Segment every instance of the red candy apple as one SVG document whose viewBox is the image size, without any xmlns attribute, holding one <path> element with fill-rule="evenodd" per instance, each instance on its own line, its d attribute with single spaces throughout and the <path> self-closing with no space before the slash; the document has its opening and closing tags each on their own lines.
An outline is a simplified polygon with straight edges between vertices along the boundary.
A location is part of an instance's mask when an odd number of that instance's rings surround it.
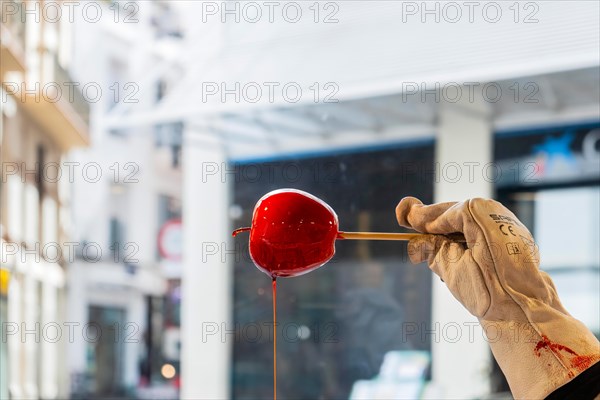
<svg viewBox="0 0 600 400">
<path fill-rule="evenodd" d="M 370 240 L 410 240 L 423 235 L 422 233 L 342 232 L 338 230 L 338 219 L 333 209 L 316 197 L 303 191 L 291 189 L 282 189 L 268 193 L 259 200 L 254 209 L 251 228 L 241 228 L 234 231 L 233 236 L 244 231 L 250 231 L 250 239 L 249 248 L 251 257 L 258 268 L 272 277 L 291 277 L 304 274 L 320 267 L 332 258 L 335 253 L 335 239 Z M 454 233 L 443 236 L 457 242 L 466 242 L 463 233 Z"/>
<path fill-rule="evenodd" d="M 332 258 L 335 253 L 335 243 L 338 233 L 338 219 L 333 209 L 319 199 L 303 191 L 291 189 L 283 189 L 270 192 L 261 198 L 255 206 L 251 225 L 249 247 L 251 258 L 259 269 L 273 277 L 290 277 L 304 274 L 320 267 Z"/>
</svg>

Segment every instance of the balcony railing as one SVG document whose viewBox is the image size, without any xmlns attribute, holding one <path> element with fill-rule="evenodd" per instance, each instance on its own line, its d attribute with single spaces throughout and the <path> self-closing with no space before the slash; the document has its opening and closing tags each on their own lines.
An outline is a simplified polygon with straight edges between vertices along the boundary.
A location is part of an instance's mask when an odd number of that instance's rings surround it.
<svg viewBox="0 0 600 400">
<path fill-rule="evenodd" d="M 4 1 L 0 0 L 0 75 L 4 78 L 4 73 L 15 71 L 24 72 L 26 60 L 25 61 L 26 25 L 24 15 L 24 2 L 10 0 Z"/>
<path fill-rule="evenodd" d="M 69 90 L 68 96 L 65 97 L 71 105 L 74 110 L 81 118 L 85 122 L 85 126 L 89 126 L 90 105 L 81 92 L 68 72 L 60 64 L 56 55 L 53 59 L 53 81 L 57 83 L 62 88 L 72 87 L 73 90 Z"/>
<path fill-rule="evenodd" d="M 64 150 L 79 146 L 84 146 L 89 143 L 88 129 L 89 125 L 90 106 L 77 84 L 59 62 L 57 53 L 49 38 L 60 33 L 59 27 L 48 24 L 42 24 L 40 33 L 36 38 L 30 37 L 32 32 L 28 32 L 27 24 L 31 27 L 37 23 L 34 18 L 25 19 L 25 5 L 37 3 L 14 0 L 0 0 L 2 4 L 0 8 L 1 47 L 0 72 L 4 86 L 9 88 L 10 94 L 20 101 L 27 114 Z M 55 90 L 44 85 L 51 83 L 57 86 Z M 40 102 L 40 93 L 44 98 Z M 68 29 L 63 34 L 70 34 Z M 9 75 L 13 81 L 6 79 Z M 42 93 L 36 92 L 42 89 Z"/>
<path fill-rule="evenodd" d="M 0 21 L 10 32 L 18 42 L 21 50 L 25 48 L 26 27 L 24 9 L 26 4 L 22 1 L 8 0 L 3 0 L 0 9 Z"/>
</svg>

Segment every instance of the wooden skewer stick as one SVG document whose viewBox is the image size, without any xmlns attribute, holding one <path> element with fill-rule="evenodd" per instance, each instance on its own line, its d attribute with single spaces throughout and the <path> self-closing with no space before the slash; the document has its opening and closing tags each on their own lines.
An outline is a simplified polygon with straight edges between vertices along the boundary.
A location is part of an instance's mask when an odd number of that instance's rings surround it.
<svg viewBox="0 0 600 400">
<path fill-rule="evenodd" d="M 407 241 L 426 235 L 421 233 L 392 233 L 370 232 L 338 232 L 338 239 L 355 240 L 396 240 Z M 465 237 L 459 233 L 453 233 L 448 235 L 443 235 L 452 240 L 459 242 L 466 242 Z"/>
</svg>

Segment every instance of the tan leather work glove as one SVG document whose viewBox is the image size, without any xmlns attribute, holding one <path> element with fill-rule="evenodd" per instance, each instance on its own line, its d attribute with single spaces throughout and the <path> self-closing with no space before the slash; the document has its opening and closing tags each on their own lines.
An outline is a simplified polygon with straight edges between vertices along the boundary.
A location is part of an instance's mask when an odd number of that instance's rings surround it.
<svg viewBox="0 0 600 400">
<path fill-rule="evenodd" d="M 542 399 L 600 359 L 600 343 L 583 323 L 572 317 L 561 304 L 549 275 L 539 269 L 539 254 L 531 234 L 512 212 L 496 201 L 477 198 L 461 202 L 424 205 L 416 198 L 406 197 L 395 208 L 399 224 L 423 233 L 438 234 L 463 233 L 468 243 L 458 243 L 442 236 L 427 235 L 409 242 L 409 256 L 413 263 L 427 261 L 430 268 L 444 281 L 455 298 L 464 305 L 469 312 L 478 318 L 486 334 L 494 356 L 508 380 L 513 396 L 519 399 Z"/>
</svg>

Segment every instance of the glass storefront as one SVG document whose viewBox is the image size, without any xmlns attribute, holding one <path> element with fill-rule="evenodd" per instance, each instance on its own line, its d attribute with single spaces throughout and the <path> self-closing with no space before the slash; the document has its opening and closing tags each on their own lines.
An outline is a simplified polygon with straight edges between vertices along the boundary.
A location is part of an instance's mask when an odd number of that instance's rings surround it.
<svg viewBox="0 0 600 400">
<path fill-rule="evenodd" d="M 583 322 L 596 336 L 600 336 L 600 305 L 597 300 L 600 289 L 600 224 L 600 126 L 596 124 L 584 124 L 577 126 L 570 126 L 511 133 L 497 136 L 495 152 L 498 163 L 511 177 L 498 180 L 498 200 L 510 208 L 532 233 L 540 250 L 540 268 L 547 272 L 553 280 L 562 303 L 573 316 Z M 498 388 L 509 390 L 497 365 L 494 374 L 494 381 Z"/>
<path fill-rule="evenodd" d="M 280 397 L 335 398 L 373 397 L 373 393 L 421 394 L 431 359 L 431 337 L 410 334 L 412 328 L 425 333 L 431 326 L 431 272 L 426 268 L 416 268 L 408 262 L 405 244 L 385 242 L 337 242 L 335 258 L 324 267 L 308 275 L 292 279 L 280 279 L 278 283 L 278 393 Z M 497 134 L 495 141 L 495 168 L 502 175 L 490 175 L 497 189 L 497 198 L 515 212 L 534 234 L 542 254 L 541 267 L 552 275 L 564 305 L 598 335 L 599 329 L 597 299 L 600 265 L 598 260 L 600 183 L 599 176 L 597 124 Z M 249 226 L 255 202 L 267 191 L 285 187 L 305 190 L 325 200 L 337 212 L 342 230 L 399 231 L 393 211 L 400 198 L 410 195 L 431 203 L 433 196 L 434 172 L 434 142 L 427 142 L 394 149 L 369 149 L 339 154 L 241 162 L 235 165 L 234 205 L 230 212 L 236 226 Z M 235 333 L 232 380 L 233 395 L 236 400 L 272 396 L 272 302 L 270 279 L 255 268 L 248 254 L 247 237 L 235 240 L 234 305 Z M 509 391 L 500 369 L 494 364 L 491 374 L 492 390 L 497 393 Z M 398 383 L 397 376 L 388 373 L 391 364 L 397 370 L 416 370 L 419 379 Z"/>
<path fill-rule="evenodd" d="M 407 361 L 423 369 L 416 382 L 409 382 L 411 390 L 420 390 L 429 361 L 430 338 L 407 334 L 430 324 L 431 314 L 431 273 L 428 268 L 415 267 L 408 261 L 405 242 L 337 241 L 335 258 L 321 269 L 300 277 L 278 280 L 278 393 L 281 398 L 346 398 L 373 388 L 392 385 L 397 393 L 408 390 L 387 370 Z M 233 214 L 236 226 L 249 226 L 255 202 L 265 193 L 276 188 L 290 187 L 307 191 L 326 201 L 338 214 L 341 230 L 400 232 L 394 213 L 395 206 L 402 197 L 412 195 L 431 203 L 433 195 L 433 143 L 429 141 L 385 150 L 369 149 L 339 154 L 240 163 L 236 165 L 236 178 Z M 236 238 L 236 260 L 234 272 L 234 310 L 235 334 L 232 385 L 234 399 L 268 398 L 272 395 L 272 349 L 271 344 L 272 302 L 270 278 L 256 270 L 248 254 L 247 237 Z"/>
</svg>

